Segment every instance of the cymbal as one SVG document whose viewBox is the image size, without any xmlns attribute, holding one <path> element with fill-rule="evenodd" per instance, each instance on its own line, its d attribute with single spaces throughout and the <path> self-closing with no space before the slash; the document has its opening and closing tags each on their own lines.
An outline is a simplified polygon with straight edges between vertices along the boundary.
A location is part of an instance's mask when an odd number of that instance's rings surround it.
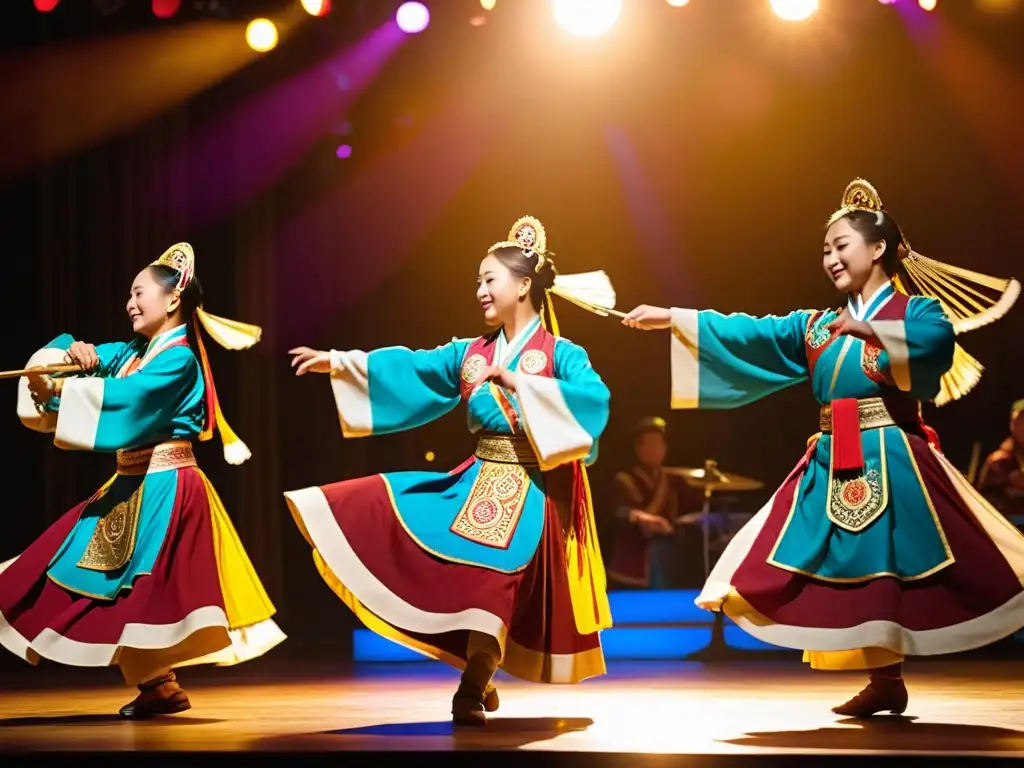
<svg viewBox="0 0 1024 768">
<path fill-rule="evenodd" d="M 757 490 L 763 487 L 764 483 L 755 479 L 733 473 L 725 472 L 712 465 L 708 467 L 693 468 L 681 467 L 663 467 L 663 471 L 682 478 L 692 487 L 712 491 L 750 491 Z"/>
</svg>

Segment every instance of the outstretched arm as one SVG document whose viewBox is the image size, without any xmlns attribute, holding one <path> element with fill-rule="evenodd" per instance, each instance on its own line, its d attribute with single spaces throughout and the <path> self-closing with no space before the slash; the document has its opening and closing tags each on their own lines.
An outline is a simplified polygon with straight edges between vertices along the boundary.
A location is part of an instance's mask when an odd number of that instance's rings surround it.
<svg viewBox="0 0 1024 768">
<path fill-rule="evenodd" d="M 344 437 L 355 437 L 393 433 L 421 426 L 450 412 L 460 401 L 460 371 L 468 341 L 454 340 L 448 344 L 429 350 L 413 350 L 403 347 L 389 347 L 367 352 L 359 350 L 343 351 L 318 351 L 303 347 L 291 350 L 297 375 L 303 375 L 310 372 L 329 373 L 335 402 Z"/>
</svg>

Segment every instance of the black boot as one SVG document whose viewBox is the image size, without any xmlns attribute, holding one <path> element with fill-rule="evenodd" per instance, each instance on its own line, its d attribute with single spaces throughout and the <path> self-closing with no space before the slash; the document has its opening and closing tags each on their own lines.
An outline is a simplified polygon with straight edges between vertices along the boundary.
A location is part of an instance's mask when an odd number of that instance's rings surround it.
<svg viewBox="0 0 1024 768">
<path fill-rule="evenodd" d="M 489 653 L 477 653 L 469 660 L 461 678 L 460 685 L 453 698 L 452 707 L 453 720 L 456 725 L 479 726 L 486 724 L 485 699 L 492 699 L 488 691 L 489 683 L 496 670 L 496 661 Z M 494 709 L 497 708 L 497 692 L 492 688 Z"/>
<path fill-rule="evenodd" d="M 176 677 L 172 670 L 165 674 L 151 679 L 138 686 L 140 693 L 134 700 L 120 709 L 119 713 L 122 717 L 132 719 L 142 719 L 160 715 L 174 714 L 188 710 L 191 706 L 189 699 L 177 682 Z"/>
<path fill-rule="evenodd" d="M 908 693 L 902 677 L 902 663 L 891 665 L 871 670 L 869 684 L 857 695 L 842 705 L 833 708 L 833 713 L 854 718 L 867 718 L 884 711 L 899 715 L 905 713 L 908 703 Z"/>
</svg>

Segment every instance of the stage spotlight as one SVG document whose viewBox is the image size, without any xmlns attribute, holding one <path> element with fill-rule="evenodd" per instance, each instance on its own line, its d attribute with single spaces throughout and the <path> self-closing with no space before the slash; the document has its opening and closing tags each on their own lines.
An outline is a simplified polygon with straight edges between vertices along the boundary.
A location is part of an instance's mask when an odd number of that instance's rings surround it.
<svg viewBox="0 0 1024 768">
<path fill-rule="evenodd" d="M 554 0 L 553 11 L 556 22 L 566 31 L 575 36 L 584 37 L 596 37 L 609 31 L 617 21 L 622 11 L 622 0 Z"/>
<path fill-rule="evenodd" d="M 264 18 L 258 18 L 249 22 L 246 29 L 246 41 L 253 50 L 260 52 L 265 52 L 274 48 L 278 41 L 278 34 L 277 29 L 273 22 Z"/>
<path fill-rule="evenodd" d="M 668 4 L 673 7 L 682 7 L 688 4 L 690 0 L 667 0 Z"/>
<path fill-rule="evenodd" d="M 434 451 L 426 451 L 424 457 L 427 462 L 432 462 L 436 459 Z"/>
<path fill-rule="evenodd" d="M 353 150 L 351 146 L 347 144 L 342 144 L 337 147 L 335 154 L 338 159 L 346 159 L 351 157 Z"/>
<path fill-rule="evenodd" d="M 421 32 L 426 29 L 429 24 L 430 15 L 426 6 L 418 2 L 405 2 L 398 9 L 396 15 L 396 21 L 400 29 L 407 34 L 415 34 Z"/>
<path fill-rule="evenodd" d="M 181 0 L 152 0 L 152 12 L 157 18 L 166 19 L 173 17 L 178 11 L 181 5 Z"/>
<path fill-rule="evenodd" d="M 919 0 L 919 5 L 922 9 L 927 11 L 931 11 L 935 9 L 937 4 L 937 0 Z"/>
<path fill-rule="evenodd" d="M 34 0 L 34 5 L 36 10 L 42 12 L 52 12 L 58 5 L 60 0 Z"/>
<path fill-rule="evenodd" d="M 488 11 L 493 10 L 496 4 L 496 0 L 480 0 L 480 4 L 483 9 Z"/>
<path fill-rule="evenodd" d="M 331 8 L 331 4 L 330 0 L 300 0 L 302 6 L 305 11 L 312 16 L 321 17 L 326 16 L 329 12 Z"/>
<path fill-rule="evenodd" d="M 784 20 L 789 21 L 799 21 L 806 20 L 817 11 L 819 5 L 818 0 L 769 0 L 770 6 L 775 15 Z"/>
</svg>

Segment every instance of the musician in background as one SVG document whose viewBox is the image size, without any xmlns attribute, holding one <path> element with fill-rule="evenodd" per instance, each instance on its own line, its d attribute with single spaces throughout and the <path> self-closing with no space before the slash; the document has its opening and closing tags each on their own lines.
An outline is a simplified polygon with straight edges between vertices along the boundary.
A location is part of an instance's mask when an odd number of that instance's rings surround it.
<svg viewBox="0 0 1024 768">
<path fill-rule="evenodd" d="M 608 568 L 608 578 L 621 585 L 655 589 L 679 588 L 681 579 L 688 586 L 699 586 L 703 577 L 701 529 L 699 525 L 676 525 L 680 515 L 699 510 L 703 501 L 700 492 L 690 487 L 682 478 L 664 471 L 663 465 L 668 449 L 665 419 L 655 417 L 642 419 L 637 425 L 634 436 L 635 465 L 615 476 L 617 531 Z"/>
<path fill-rule="evenodd" d="M 1011 408 L 1010 425 L 1010 436 L 986 460 L 980 472 L 977 485 L 979 490 L 989 501 L 995 507 L 1008 517 L 1024 516 L 1024 398 L 1015 402 Z"/>
</svg>

